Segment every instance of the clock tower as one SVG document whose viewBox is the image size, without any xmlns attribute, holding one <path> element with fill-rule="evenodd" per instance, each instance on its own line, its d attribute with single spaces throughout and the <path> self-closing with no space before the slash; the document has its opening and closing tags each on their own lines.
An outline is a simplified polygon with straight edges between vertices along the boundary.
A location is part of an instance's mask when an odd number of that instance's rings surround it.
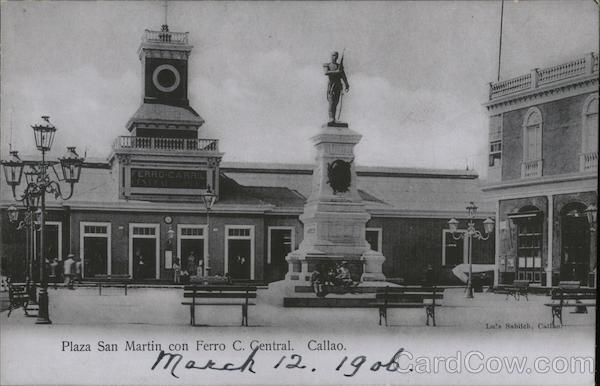
<svg viewBox="0 0 600 386">
<path fill-rule="evenodd" d="M 187 85 L 188 59 L 193 46 L 187 45 L 187 34 L 183 35 L 169 33 L 166 23 L 154 39 L 151 38 L 158 32 L 146 31 L 147 38 L 141 44 L 139 50 L 139 56 L 142 64 L 144 88 L 144 103 L 159 103 L 190 108 L 187 94 Z"/>
<path fill-rule="evenodd" d="M 141 105 L 125 126 L 131 135 L 118 137 L 113 148 L 113 167 L 118 169 L 120 176 L 120 186 L 119 193 L 121 198 L 154 201 L 202 201 L 202 195 L 208 192 L 219 194 L 219 167 L 223 154 L 219 152 L 217 139 L 200 138 L 200 128 L 204 122 L 203 118 L 190 106 L 188 96 L 188 61 L 193 47 L 188 42 L 188 32 L 170 32 L 168 27 L 165 23 L 160 31 L 146 30 L 143 35 L 138 54 L 142 67 L 142 101 Z"/>
</svg>

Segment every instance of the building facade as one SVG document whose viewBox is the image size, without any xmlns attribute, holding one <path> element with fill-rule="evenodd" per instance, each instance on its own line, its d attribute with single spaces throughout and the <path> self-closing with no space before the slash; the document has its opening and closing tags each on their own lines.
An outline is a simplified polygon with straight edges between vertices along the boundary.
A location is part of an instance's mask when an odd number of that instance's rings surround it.
<svg viewBox="0 0 600 386">
<path fill-rule="evenodd" d="M 584 284 L 593 284 L 597 261 L 595 224 L 589 224 L 585 210 L 597 206 L 598 163 L 598 54 L 591 53 L 583 57 L 551 67 L 533 70 L 529 73 L 510 79 L 490 84 L 489 101 L 485 104 L 489 114 L 489 157 L 488 182 L 483 189 L 487 197 L 495 203 L 497 216 L 496 247 L 497 283 L 510 283 L 514 280 L 526 280 L 545 286 L 551 286 L 562 280 L 576 280 Z"/>
<path fill-rule="evenodd" d="M 313 165 L 265 164 L 239 164 L 223 162 L 224 154 L 219 151 L 219 140 L 202 138 L 203 119 L 189 104 L 187 70 L 192 49 L 187 33 L 170 32 L 164 25 L 162 31 L 145 31 L 138 53 L 142 67 L 143 93 L 141 105 L 126 125 L 129 135 L 116 137 L 111 155 L 101 160 L 87 160 L 73 197 L 68 201 L 55 200 L 48 196 L 45 251 L 38 250 L 39 230 L 30 236 L 35 261 L 40 261 L 40 256 L 62 260 L 70 251 L 82 258 L 84 278 L 112 275 L 128 275 L 138 281 L 172 281 L 175 260 L 185 266 L 190 258 L 214 275 L 230 275 L 235 280 L 267 283 L 283 279 L 288 268 L 285 256 L 297 248 L 303 237 L 303 225 L 299 219 L 312 186 Z M 484 203 L 477 173 L 472 171 L 369 167 L 357 166 L 357 189 L 371 217 L 366 226 L 366 238 L 372 248 L 387 257 L 382 269 L 386 277 L 403 279 L 407 283 L 420 281 L 429 267 L 433 268 L 442 283 L 457 283 L 450 269 L 468 261 L 466 241 L 455 241 L 447 228 L 449 218 L 458 218 L 466 228 L 466 205 L 472 200 L 481 206 L 476 220 L 478 228 L 486 217 L 493 216 L 492 208 Z M 16 278 L 26 271 L 28 236 L 7 220 L 6 208 L 14 203 L 9 189 L 2 180 L 2 250 L 3 269 Z M 473 263 L 494 264 L 494 239 L 485 242 L 474 241 Z M 209 212 L 204 205 L 202 196 L 213 191 L 218 199 Z"/>
</svg>

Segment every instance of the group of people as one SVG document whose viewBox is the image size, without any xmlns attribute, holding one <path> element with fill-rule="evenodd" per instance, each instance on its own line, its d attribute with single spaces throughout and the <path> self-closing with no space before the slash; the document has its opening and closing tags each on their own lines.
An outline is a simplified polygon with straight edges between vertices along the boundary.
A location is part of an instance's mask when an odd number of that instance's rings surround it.
<svg viewBox="0 0 600 386">
<path fill-rule="evenodd" d="M 185 284 L 189 283 L 191 276 L 204 276 L 204 259 L 201 257 L 196 257 L 192 250 L 189 254 L 185 265 L 182 265 L 179 258 L 175 258 L 173 263 L 174 279 L 174 284 Z"/>
<path fill-rule="evenodd" d="M 62 274 L 63 281 L 66 287 L 70 289 L 74 289 L 74 283 L 77 282 L 81 285 L 82 275 L 82 263 L 81 258 L 77 257 L 73 254 L 69 254 L 66 259 L 62 262 L 62 272 L 61 270 L 58 258 L 53 258 L 52 260 L 46 259 L 47 270 L 49 282 L 52 283 L 55 289 L 57 288 L 57 284 L 60 280 Z"/>
<path fill-rule="evenodd" d="M 348 263 L 344 261 L 333 266 L 329 266 L 322 264 L 311 275 L 311 284 L 316 295 L 322 297 L 333 290 L 340 290 L 345 291 L 354 287 L 359 283 L 352 281 L 351 273 L 348 267 Z"/>
</svg>

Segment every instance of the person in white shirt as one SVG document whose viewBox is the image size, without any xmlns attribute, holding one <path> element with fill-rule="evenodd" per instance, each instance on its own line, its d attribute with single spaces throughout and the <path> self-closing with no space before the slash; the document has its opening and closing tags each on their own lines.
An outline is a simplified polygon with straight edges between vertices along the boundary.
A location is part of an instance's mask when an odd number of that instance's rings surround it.
<svg viewBox="0 0 600 386">
<path fill-rule="evenodd" d="M 70 289 L 74 289 L 73 286 L 73 282 L 74 266 L 75 262 L 73 254 L 69 254 L 64 262 L 64 284 Z"/>
</svg>

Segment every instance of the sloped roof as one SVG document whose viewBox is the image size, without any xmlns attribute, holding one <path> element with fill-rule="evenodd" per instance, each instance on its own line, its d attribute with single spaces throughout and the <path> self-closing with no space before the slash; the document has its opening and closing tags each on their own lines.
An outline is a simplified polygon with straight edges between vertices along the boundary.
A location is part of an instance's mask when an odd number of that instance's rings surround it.
<svg viewBox="0 0 600 386">
<path fill-rule="evenodd" d="M 414 212 L 444 212 L 463 211 L 469 201 L 474 201 L 480 208 L 480 212 L 494 212 L 493 204 L 485 201 L 480 186 L 480 182 L 475 173 L 467 171 L 419 170 L 409 173 L 409 169 L 397 168 L 369 168 L 357 167 L 359 193 L 369 210 L 376 210 L 384 213 L 389 211 Z M 254 163 L 252 169 L 243 164 L 238 168 L 230 164 L 225 164 L 220 179 L 220 193 L 219 206 L 227 207 L 244 206 L 286 208 L 300 211 L 312 189 L 312 166 L 298 165 L 270 164 L 270 168 L 263 165 L 257 173 Z M 75 185 L 74 195 L 65 205 L 80 203 L 104 203 L 106 208 L 127 203 L 118 198 L 118 174 L 108 168 L 85 168 L 81 174 L 81 181 Z M 4 203 L 13 201 L 11 191 L 2 177 L 0 189 L 0 198 Z M 47 195 L 48 203 L 56 202 L 51 195 Z M 144 202 L 130 199 L 129 204 Z"/>
<path fill-rule="evenodd" d="M 221 174 L 220 179 L 220 191 L 219 204 L 224 205 L 271 205 L 276 207 L 295 208 L 303 208 L 306 198 L 297 192 L 284 187 L 243 186 L 225 175 Z"/>
<path fill-rule="evenodd" d="M 204 119 L 192 108 L 188 106 L 184 107 L 154 103 L 143 103 L 128 122 L 126 126 L 130 131 L 132 125 L 136 122 L 161 122 L 168 123 L 187 124 L 200 126 L 204 123 Z"/>
<path fill-rule="evenodd" d="M 475 171 L 433 169 L 365 167 L 356 166 L 359 193 L 371 208 L 391 208 L 407 211 L 440 211 L 444 212 L 455 211 L 462 211 L 470 201 L 477 203 L 481 211 L 493 212 L 493 204 L 485 201 L 480 186 L 480 182 Z M 227 175 L 243 185 L 264 186 L 284 186 L 301 194 L 306 197 L 310 195 L 312 188 L 312 166 L 306 165 L 262 164 L 241 164 L 223 163 L 222 168 Z M 287 168 L 293 172 L 288 173 Z"/>
</svg>

